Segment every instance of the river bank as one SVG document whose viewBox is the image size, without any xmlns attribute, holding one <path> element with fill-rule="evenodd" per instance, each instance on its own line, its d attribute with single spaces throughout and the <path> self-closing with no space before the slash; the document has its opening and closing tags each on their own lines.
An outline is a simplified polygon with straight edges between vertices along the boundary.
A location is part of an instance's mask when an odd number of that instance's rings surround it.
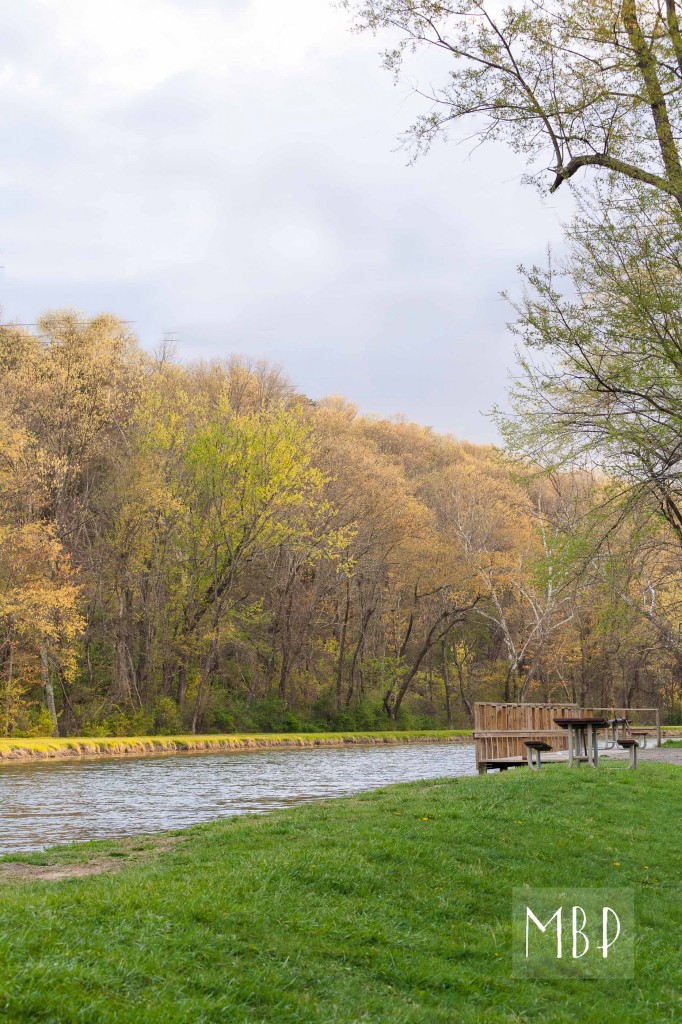
<svg viewBox="0 0 682 1024">
<path fill-rule="evenodd" d="M 53 738 L 49 737 L 0 739 L 0 762 L 18 762 L 45 759 L 83 759 L 187 753 L 220 752 L 294 748 L 358 745 L 420 743 L 471 742 L 472 730 L 414 730 L 410 731 L 319 733 L 157 736 L 135 737 L 83 737 Z"/>
<path fill-rule="evenodd" d="M 635 773 L 615 762 L 592 773 L 555 765 L 543 771 L 410 783 L 348 798 L 211 823 L 154 837 L 73 845 L 0 861 L 0 987 L 6 1019 L 16 1024 L 81 1021 L 87 1024 L 184 1024 L 189 1020 L 329 1024 L 401 1022 L 405 1024 L 510 1024 L 524 1020 L 610 1024 L 627 1019 L 638 1024 L 678 1019 L 680 983 L 679 942 L 682 931 L 682 860 L 678 839 L 682 800 L 680 768 L 644 763 Z M 634 891 L 637 918 L 636 981 L 607 978 L 595 982 L 514 977 L 511 954 L 512 889 L 528 885 L 539 888 L 584 887 Z"/>
</svg>

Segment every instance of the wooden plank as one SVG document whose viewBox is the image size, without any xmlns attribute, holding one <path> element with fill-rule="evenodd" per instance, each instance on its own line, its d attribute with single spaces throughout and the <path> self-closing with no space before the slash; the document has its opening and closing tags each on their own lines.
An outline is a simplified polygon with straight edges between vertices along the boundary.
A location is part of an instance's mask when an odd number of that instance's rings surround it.
<svg viewBox="0 0 682 1024">
<path fill-rule="evenodd" d="M 550 709 L 553 713 L 558 709 L 564 708 L 571 709 L 580 709 L 577 703 L 564 702 L 560 704 L 546 703 L 535 703 L 531 702 L 525 703 L 513 703 L 491 702 L 476 702 L 475 707 L 475 713 L 477 708 L 520 708 L 524 709 L 531 708 Z M 655 710 L 654 709 L 641 709 L 639 710 Z"/>
<path fill-rule="evenodd" d="M 530 734 L 544 735 L 565 736 L 567 732 L 559 727 L 553 727 L 544 729 L 536 728 L 528 728 L 513 730 L 507 730 L 483 731 L 475 730 L 473 734 L 475 738 L 485 738 L 506 736 L 511 737 L 523 736 L 528 738 Z"/>
<path fill-rule="evenodd" d="M 492 758 L 486 759 L 488 763 L 494 763 L 517 764 L 521 764 L 525 763 L 525 759 L 521 758 L 509 757 L 508 758 L 502 757 Z"/>
</svg>

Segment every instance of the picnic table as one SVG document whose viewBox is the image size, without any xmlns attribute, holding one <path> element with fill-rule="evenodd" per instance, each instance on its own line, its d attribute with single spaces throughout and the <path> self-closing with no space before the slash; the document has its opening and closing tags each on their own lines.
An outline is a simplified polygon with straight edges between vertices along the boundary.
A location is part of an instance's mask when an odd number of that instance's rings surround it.
<svg viewBox="0 0 682 1024">
<path fill-rule="evenodd" d="M 652 730 L 647 728 L 630 728 L 628 732 L 629 737 L 638 740 L 639 746 L 642 749 L 647 748 L 650 735 L 651 737 Z"/>
<path fill-rule="evenodd" d="M 621 744 L 621 739 L 636 738 L 639 743 L 639 747 L 643 749 L 647 747 L 649 738 L 653 730 L 647 727 L 639 727 L 633 728 L 627 718 L 621 717 L 616 717 L 610 721 L 613 735 L 612 741 L 608 745 L 614 747 Z"/>
<path fill-rule="evenodd" d="M 596 716 L 578 717 L 555 717 L 553 722 L 568 731 L 568 743 L 569 765 L 579 764 L 583 759 L 595 768 L 598 764 L 598 729 L 603 728 L 608 728 L 610 724 L 608 719 Z M 586 757 L 581 756 L 583 747 L 585 749 Z"/>
</svg>

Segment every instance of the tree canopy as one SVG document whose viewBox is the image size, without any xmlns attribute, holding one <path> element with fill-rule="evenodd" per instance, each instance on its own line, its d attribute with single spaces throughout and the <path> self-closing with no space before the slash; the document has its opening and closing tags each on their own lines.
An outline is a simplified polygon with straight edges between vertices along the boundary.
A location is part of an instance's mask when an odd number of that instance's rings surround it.
<svg viewBox="0 0 682 1024">
<path fill-rule="evenodd" d="M 474 699 L 560 699 L 652 703 L 663 689 L 670 715 L 682 701 L 682 654 L 674 638 L 681 588 L 672 550 L 675 524 L 664 516 L 647 518 L 638 506 L 615 518 L 607 545 L 594 552 L 591 514 L 603 504 L 608 482 L 584 470 L 562 468 L 542 479 L 507 462 L 492 449 L 467 444 L 412 423 L 368 417 L 340 397 L 312 403 L 271 366 L 234 360 L 186 365 L 166 353 L 151 358 L 117 319 L 58 312 L 45 316 L 34 335 L 15 327 L 0 328 L 0 733 L 92 734 L 469 724 Z M 580 431 L 566 427 L 574 445 L 580 445 Z"/>
<path fill-rule="evenodd" d="M 682 104 L 682 34 L 680 28 L 680 6 L 677 0 L 515 0 L 503 7 L 492 0 L 343 0 L 342 6 L 351 11 L 357 28 L 386 33 L 393 42 L 384 52 L 384 65 L 397 76 L 412 53 L 425 49 L 434 52 L 435 84 L 417 88 L 428 106 L 406 133 L 406 141 L 420 151 L 464 119 L 468 136 L 483 142 L 501 140 L 528 158 L 531 178 L 545 181 L 552 192 L 584 168 L 602 169 L 665 192 L 682 207 L 682 164 L 679 145 Z"/>
</svg>

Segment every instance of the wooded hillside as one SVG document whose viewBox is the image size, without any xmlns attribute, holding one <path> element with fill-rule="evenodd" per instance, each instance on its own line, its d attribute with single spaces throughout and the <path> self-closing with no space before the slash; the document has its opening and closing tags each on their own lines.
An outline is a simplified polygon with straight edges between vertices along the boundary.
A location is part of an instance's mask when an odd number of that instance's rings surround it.
<svg viewBox="0 0 682 1024">
<path fill-rule="evenodd" d="M 86 322 L 69 311 L 46 315 L 34 334 L 11 326 L 0 330 L 0 733 L 5 734 L 92 734 L 441 725 L 467 726 L 475 699 L 568 699 L 595 705 L 663 702 L 671 720 L 680 712 L 680 583 L 677 550 L 662 519 L 618 510 L 609 518 L 608 483 L 585 473 L 538 476 L 506 465 L 500 454 L 406 422 L 366 418 L 342 398 L 311 402 L 271 366 L 238 361 L 184 365 L 166 351 L 153 358 L 141 349 L 124 324 L 107 315 Z"/>
</svg>

